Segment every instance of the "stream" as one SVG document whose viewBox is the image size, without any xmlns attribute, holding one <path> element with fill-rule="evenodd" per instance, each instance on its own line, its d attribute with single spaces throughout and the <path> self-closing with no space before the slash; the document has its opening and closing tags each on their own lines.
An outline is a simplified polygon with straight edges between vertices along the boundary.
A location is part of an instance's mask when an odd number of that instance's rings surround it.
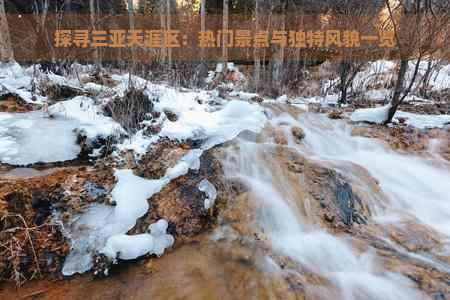
<svg viewBox="0 0 450 300">
<path fill-rule="evenodd" d="M 301 199 L 300 206 L 298 197 L 303 197 L 293 188 L 303 180 L 300 175 L 297 183 L 286 177 L 280 165 L 271 153 L 274 146 L 271 142 L 255 143 L 254 141 L 241 139 L 237 150 L 230 153 L 225 163 L 227 177 L 238 178 L 250 187 L 251 199 L 260 203 L 259 225 L 268 238 L 275 251 L 288 257 L 310 272 L 326 279 L 328 283 L 323 286 L 312 285 L 306 287 L 309 297 L 324 299 L 422 299 L 426 296 L 417 289 L 409 278 L 386 268 L 374 249 L 369 246 L 364 252 L 354 247 L 351 234 L 334 235 L 320 224 L 315 223 L 308 212 L 308 199 Z M 288 147 L 321 164 L 331 166 L 339 173 L 370 191 L 371 187 L 364 187 L 364 180 L 359 179 L 367 176 L 366 171 L 378 182 L 383 196 L 367 194 L 372 214 L 372 222 L 381 227 L 396 224 L 400 225 L 402 221 L 411 220 L 434 230 L 440 234 L 446 250 L 439 255 L 448 255 L 448 238 L 450 234 L 450 176 L 449 167 L 432 155 L 417 156 L 397 153 L 379 140 L 351 136 L 351 126 L 342 121 L 331 120 L 325 116 L 317 114 L 302 114 L 298 119 L 285 112 L 277 116 L 273 115 L 270 122 L 275 126 L 280 126 L 288 137 Z M 449 265 L 432 258 L 430 253 L 417 254 L 402 250 L 404 254 L 446 271 L 450 270 Z M 306 134 L 305 140 L 300 144 L 295 143 L 290 132 L 291 126 L 300 126 Z M 412 228 L 409 234 L 414 235 Z"/>
</svg>

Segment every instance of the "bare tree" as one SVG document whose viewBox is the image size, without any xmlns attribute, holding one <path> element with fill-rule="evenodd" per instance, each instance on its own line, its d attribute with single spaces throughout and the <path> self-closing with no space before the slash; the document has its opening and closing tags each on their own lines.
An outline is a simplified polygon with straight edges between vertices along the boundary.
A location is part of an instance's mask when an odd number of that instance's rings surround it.
<svg viewBox="0 0 450 300">
<path fill-rule="evenodd" d="M 223 20 L 222 29 L 224 33 L 222 35 L 222 58 L 225 63 L 228 61 L 228 36 L 225 32 L 229 27 L 229 0 L 223 0 Z"/>
<path fill-rule="evenodd" d="M 14 59 L 12 47 L 10 37 L 8 22 L 6 16 L 5 9 L 4 0 L 0 0 L 0 60 L 3 61 L 11 61 Z"/>
<path fill-rule="evenodd" d="M 406 97 L 409 93 L 417 76 L 419 69 L 420 61 L 423 55 L 420 53 L 414 69 L 413 76 L 405 89 L 405 79 L 408 71 L 409 59 L 412 49 L 406 45 L 405 40 L 399 37 L 400 33 L 399 30 L 409 33 L 408 38 L 410 46 L 413 40 L 417 39 L 417 35 L 421 19 L 421 0 L 409 0 L 405 0 L 403 4 L 403 14 L 400 20 L 400 24 L 397 26 L 389 0 L 386 0 L 386 4 L 393 27 L 397 46 L 399 51 L 401 60 L 397 75 L 397 79 L 388 114 L 387 118 L 385 122 L 386 124 L 391 122 L 400 104 Z M 415 24 L 410 24 L 409 19 L 405 17 L 412 14 L 415 13 L 416 20 Z M 411 30 L 410 26 L 415 26 L 414 30 Z M 405 29 L 409 27 L 409 31 Z"/>
</svg>

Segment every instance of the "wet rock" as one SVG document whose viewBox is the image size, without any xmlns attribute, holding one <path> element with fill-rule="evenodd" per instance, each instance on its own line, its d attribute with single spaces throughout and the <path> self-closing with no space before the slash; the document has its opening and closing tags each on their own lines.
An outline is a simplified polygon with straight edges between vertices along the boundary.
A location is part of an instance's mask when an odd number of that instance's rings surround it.
<svg viewBox="0 0 450 300">
<path fill-rule="evenodd" d="M 216 219 L 218 210 L 232 195 L 226 187 L 221 164 L 216 156 L 221 156 L 221 151 L 217 149 L 213 149 L 205 152 L 202 156 L 199 171 L 191 170 L 185 175 L 173 180 L 158 193 L 153 196 L 149 201 L 150 209 L 148 214 L 142 218 L 138 220 L 136 227 L 130 231 L 132 234 L 144 232 L 149 225 L 162 218 L 173 224 L 176 234 L 176 242 L 194 236 L 210 228 Z M 207 196 L 198 188 L 199 184 L 205 178 L 214 185 L 218 192 L 216 200 L 216 205 L 210 210 L 205 210 L 204 203 Z M 163 174 L 159 169 L 156 174 Z M 177 158 L 172 161 L 178 161 Z"/>
<path fill-rule="evenodd" d="M 92 295 L 104 299 L 123 299 L 132 296 L 133 299 L 209 299 L 213 300 L 228 299 L 259 299 L 264 300 L 275 299 L 298 300 L 306 299 L 305 291 L 300 287 L 307 282 L 298 275 L 289 275 L 289 279 L 281 272 L 266 273 L 263 268 L 264 254 L 244 246 L 237 242 L 231 244 L 224 242 L 209 241 L 207 237 L 199 237 L 195 241 L 179 247 L 174 251 L 163 256 L 124 267 L 112 277 L 92 281 L 92 276 L 88 275 L 78 276 L 70 280 L 48 281 L 38 282 L 28 289 L 19 291 L 13 288 L 0 289 L 0 298 L 5 299 L 21 298 L 19 295 L 45 290 L 39 299 L 90 299 Z"/>
<path fill-rule="evenodd" d="M 142 177 L 150 179 L 158 179 L 164 176 L 168 168 L 174 167 L 178 162 L 188 151 L 188 149 L 183 149 L 179 142 L 172 141 L 168 139 L 162 139 L 156 144 L 149 148 L 149 151 L 145 154 L 142 157 L 138 163 L 137 168 L 138 172 Z"/>
<path fill-rule="evenodd" d="M 355 208 L 356 204 L 355 202 L 361 203 L 361 201 L 353 192 L 352 188 L 347 182 L 343 182 L 337 178 L 335 178 L 335 182 L 336 200 L 339 205 L 341 214 L 341 219 L 346 225 L 351 226 L 354 221 L 360 224 L 365 224 L 366 222 L 364 218 L 359 214 Z"/>
<path fill-rule="evenodd" d="M 308 160 L 294 150 L 279 147 L 275 154 L 280 162 L 284 178 L 290 178 L 293 180 L 291 185 L 299 195 L 296 198 L 300 201 L 304 201 L 308 198 L 314 199 L 314 202 L 307 204 L 300 202 L 300 207 L 308 206 L 310 211 L 305 211 L 305 214 L 318 217 L 331 227 L 344 229 L 355 224 L 365 224 L 371 214 L 367 204 L 363 202 L 353 189 L 349 181 L 331 169 Z M 302 176 L 302 182 L 299 186 L 298 182 L 298 175 Z"/>
<path fill-rule="evenodd" d="M 407 221 L 396 225 L 392 225 L 388 227 L 389 235 L 391 239 L 397 243 L 411 252 L 430 252 L 437 251 L 443 247 L 441 243 L 442 237 L 437 233 L 430 228 L 428 228 L 416 222 L 412 221 Z"/>
<path fill-rule="evenodd" d="M 352 135 L 373 138 L 375 138 L 386 141 L 394 150 L 400 150 L 414 152 L 424 152 L 427 148 L 429 138 L 427 132 L 414 128 L 400 125 L 396 125 L 389 127 L 378 125 L 363 125 L 352 128 Z"/>
<path fill-rule="evenodd" d="M 295 138 L 297 143 L 301 142 L 305 137 L 305 134 L 303 130 L 299 127 L 294 126 L 291 128 L 291 132 L 294 137 Z"/>
<path fill-rule="evenodd" d="M 170 110 L 166 109 L 164 109 L 164 112 L 168 120 L 172 122 L 176 122 L 178 119 L 178 115 L 174 112 Z"/>
</svg>

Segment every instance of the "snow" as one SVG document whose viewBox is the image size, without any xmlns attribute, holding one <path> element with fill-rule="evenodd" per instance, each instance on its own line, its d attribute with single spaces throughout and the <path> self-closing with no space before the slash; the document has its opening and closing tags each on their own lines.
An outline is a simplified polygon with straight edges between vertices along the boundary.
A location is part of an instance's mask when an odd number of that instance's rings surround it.
<svg viewBox="0 0 450 300">
<path fill-rule="evenodd" d="M 154 110 L 161 112 L 168 110 L 174 112 L 178 117 L 177 122 L 171 122 L 167 120 L 163 120 L 160 133 L 151 137 L 145 136 L 141 130 L 122 143 L 118 145 L 118 149 L 122 151 L 127 150 L 133 150 L 138 155 L 145 153 L 148 147 L 157 141 L 161 137 L 165 137 L 176 140 L 195 139 L 200 139 L 204 140 L 204 145 L 203 150 L 232 139 L 237 136 L 240 132 L 247 130 L 258 132 L 263 128 L 266 119 L 262 108 L 256 104 L 251 104 L 244 101 L 236 100 L 225 102 L 225 105 L 209 105 L 210 102 L 219 102 L 210 92 L 204 91 L 180 91 L 174 88 L 156 84 L 149 83 L 142 79 L 137 79 L 135 84 L 141 87 L 145 87 L 148 94 L 158 98 L 154 103 Z M 122 80 L 117 92 L 124 93 L 121 89 L 126 89 L 128 81 L 128 75 L 112 77 L 116 80 Z"/>
<path fill-rule="evenodd" d="M 183 111 L 179 113 L 179 119 L 175 122 L 169 122 L 165 123 L 160 134 L 162 136 L 168 137 L 172 139 L 187 139 L 187 138 L 215 140 L 213 143 L 218 144 L 234 138 L 242 131 L 247 130 L 259 132 L 264 124 L 265 118 L 260 107 L 256 105 L 241 101 L 234 100 L 227 103 L 223 109 L 215 112 L 208 112 L 203 109 Z"/>
<path fill-rule="evenodd" d="M 233 91 L 228 94 L 232 97 L 239 97 L 239 99 L 247 101 L 252 99 L 253 98 L 260 97 L 259 94 L 255 93 L 246 92 L 240 91 Z"/>
<path fill-rule="evenodd" d="M 193 149 L 183 156 L 175 166 L 166 170 L 166 174 L 162 178 L 155 180 L 147 180 L 134 175 L 131 170 L 116 170 L 117 183 L 112 192 L 112 197 L 117 206 L 111 207 L 101 204 L 95 204 L 85 213 L 80 216 L 74 222 L 67 231 L 67 236 L 71 237 L 72 247 L 64 265 L 63 274 L 68 275 L 85 272 L 92 267 L 92 254 L 98 251 L 102 251 L 111 257 L 116 257 L 116 253 L 120 251 L 119 258 L 126 259 L 135 258 L 147 253 L 162 254 L 165 247 L 172 243 L 170 238 L 157 239 L 154 234 L 147 234 L 132 236 L 125 235 L 135 224 L 137 219 L 143 216 L 149 209 L 147 200 L 160 191 L 172 180 L 200 167 L 200 158 L 203 152 L 217 145 L 233 139 L 242 132 L 248 130 L 257 133 L 261 131 L 266 121 L 263 109 L 258 105 L 236 100 L 227 102 L 222 106 L 213 106 L 209 104 L 212 97 L 208 92 L 180 91 L 163 85 L 151 84 L 142 79 L 137 78 L 133 84 L 145 87 L 148 94 L 159 98 L 154 103 L 154 109 L 161 112 L 167 109 L 177 114 L 178 120 L 173 122 L 161 117 L 161 132 L 157 135 L 150 137 L 145 136 L 142 131 L 137 133 L 118 146 L 120 150 L 131 149 L 138 153 L 145 153 L 148 148 L 161 137 L 166 137 L 177 140 L 190 138 L 195 139 L 201 139 L 202 143 L 199 149 Z M 70 109 L 73 113 L 69 116 L 83 124 L 85 114 L 80 112 L 78 106 L 80 98 L 75 98 Z M 216 197 L 215 188 L 204 183 L 202 186 L 209 197 L 204 207 L 212 207 Z M 128 85 L 129 75 L 112 77 L 120 82 L 119 86 L 115 88 L 115 93 L 124 93 Z"/>
<path fill-rule="evenodd" d="M 36 94 L 34 96 L 31 91 L 32 81 L 33 83 L 33 77 L 24 70 L 18 63 L 14 62 L 9 62 L 7 63 L 0 63 L 0 94 L 5 93 L 12 93 L 17 95 L 25 101 L 25 102 L 37 104 L 41 104 L 45 102 L 46 98 Z"/>
<path fill-rule="evenodd" d="M 358 109 L 353 112 L 351 116 L 351 120 L 354 122 L 366 122 L 378 124 L 383 124 L 387 119 L 389 110 L 391 107 L 390 103 L 389 105 L 374 108 L 370 108 Z"/>
<path fill-rule="evenodd" d="M 16 165 L 26 165 L 41 162 L 46 163 L 71 160 L 76 158 L 80 152 L 80 148 L 76 143 L 76 135 L 74 131 L 78 125 L 70 120 L 49 119 L 45 117 L 42 112 L 31 112 L 19 114 L 0 113 L 0 162 Z"/>
<path fill-rule="evenodd" d="M 99 94 L 108 90 L 108 87 L 96 83 L 90 82 L 87 83 L 83 85 L 83 87 L 85 90 L 91 93 L 95 94 Z"/>
<path fill-rule="evenodd" d="M 146 254 L 155 254 L 160 257 L 163 254 L 165 249 L 172 246 L 174 242 L 174 238 L 170 235 L 166 233 L 168 226 L 167 220 L 162 219 L 149 226 L 150 233 L 147 233 L 135 235 L 128 235 L 122 234 L 113 236 L 109 238 L 104 248 L 100 252 L 104 254 L 108 257 L 115 260 L 117 258 L 127 260 L 135 259 Z"/>
<path fill-rule="evenodd" d="M 97 105 L 95 105 L 94 100 L 88 97 L 83 96 L 79 96 L 72 99 L 54 104 L 48 108 L 48 112 L 53 116 L 76 121 L 78 128 L 83 131 L 86 136 L 90 139 L 93 139 L 99 136 L 104 137 L 112 136 L 116 134 L 124 133 L 124 131 L 118 123 L 108 117 L 104 116 L 102 112 Z"/>
<path fill-rule="evenodd" d="M 406 120 L 406 124 L 420 129 L 433 128 L 441 128 L 449 124 L 450 124 L 450 115 L 425 115 L 406 112 L 400 111 L 396 111 L 393 119 L 398 119 L 403 118 Z M 387 115 L 391 104 L 384 106 L 375 108 L 371 108 L 359 109 L 352 113 L 351 118 L 352 122 L 366 122 L 378 124 L 383 124 L 387 119 Z"/>
<path fill-rule="evenodd" d="M 441 128 L 449 124 L 450 124 L 450 115 L 423 115 L 406 112 L 399 111 L 395 114 L 394 118 L 398 119 L 402 118 L 406 119 L 406 124 L 420 129 L 433 128 Z"/>
<path fill-rule="evenodd" d="M 215 203 L 215 201 L 217 197 L 217 191 L 213 184 L 206 179 L 204 179 L 199 183 L 198 187 L 200 191 L 204 192 L 207 196 L 204 203 L 204 208 L 207 210 L 213 207 Z"/>
</svg>

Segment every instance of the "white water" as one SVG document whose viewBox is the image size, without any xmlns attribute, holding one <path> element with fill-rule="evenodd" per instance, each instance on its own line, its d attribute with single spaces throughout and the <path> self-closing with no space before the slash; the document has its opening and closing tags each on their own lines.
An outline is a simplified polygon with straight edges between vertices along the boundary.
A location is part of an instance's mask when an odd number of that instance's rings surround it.
<svg viewBox="0 0 450 300">
<path fill-rule="evenodd" d="M 395 219 L 393 215 L 401 216 L 410 215 L 416 217 L 421 222 L 448 237 L 450 236 L 450 176 L 449 165 L 436 157 L 433 153 L 428 156 L 422 156 L 401 154 L 392 150 L 379 140 L 361 137 L 351 136 L 351 127 L 343 122 L 333 121 L 324 116 L 310 115 L 305 115 L 299 119 L 300 125 L 306 133 L 305 150 L 318 158 L 335 162 L 340 161 L 352 162 L 365 168 L 379 182 L 381 189 L 388 197 L 388 209 L 378 216 L 378 221 Z"/>
<path fill-rule="evenodd" d="M 427 297 L 416 288 L 414 283 L 402 275 L 388 271 L 383 266 L 373 248 L 361 253 L 351 245 L 351 237 L 336 237 L 317 225 L 308 224 L 307 219 L 295 200 L 295 192 L 292 188 L 288 179 L 284 179 L 280 167 L 270 153 L 271 145 L 240 141 L 238 150 L 231 150 L 225 163 L 227 176 L 239 178 L 250 187 L 251 199 L 261 202 L 260 225 L 276 251 L 289 257 L 311 272 L 327 279 L 335 288 L 307 286 L 307 293 L 314 298 L 330 299 L 423 299 Z M 294 147 L 311 159 L 328 160 L 339 166 L 339 161 L 348 166 L 348 162 L 358 164 L 366 169 L 379 181 L 381 189 L 388 196 L 388 203 L 384 206 L 379 204 L 376 222 L 394 221 L 403 216 L 414 217 L 446 236 L 450 235 L 450 199 L 449 170 L 433 163 L 432 156 L 428 158 L 409 155 L 402 155 L 390 150 L 382 143 L 373 139 L 354 137 L 350 135 L 351 128 L 342 122 L 334 121 L 320 115 L 302 115 L 298 121 L 287 115 L 272 119 L 275 125 L 300 125 L 307 135 L 303 146 L 294 145 L 292 137 L 288 138 L 290 147 Z"/>
</svg>

